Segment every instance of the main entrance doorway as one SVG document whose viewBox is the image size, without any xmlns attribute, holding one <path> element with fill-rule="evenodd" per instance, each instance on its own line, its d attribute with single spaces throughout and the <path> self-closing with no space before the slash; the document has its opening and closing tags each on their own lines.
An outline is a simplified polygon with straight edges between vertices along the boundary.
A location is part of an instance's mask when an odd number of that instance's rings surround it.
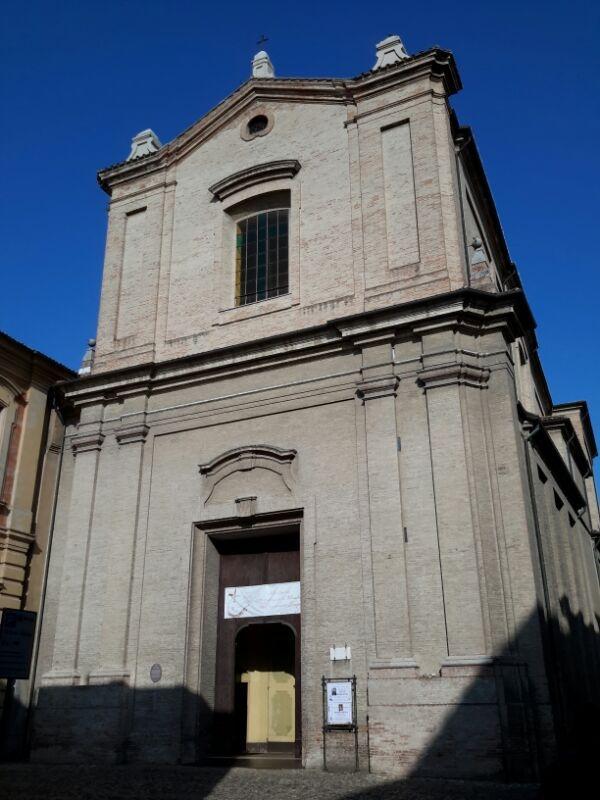
<svg viewBox="0 0 600 800">
<path fill-rule="evenodd" d="M 295 528 L 263 531 L 252 530 L 252 534 L 213 540 L 219 555 L 219 590 L 215 686 L 215 712 L 213 720 L 212 751 L 215 756 L 253 754 L 287 754 L 296 758 L 301 757 L 300 666 L 300 633 L 301 629 L 299 531 Z"/>
<path fill-rule="evenodd" d="M 236 681 L 235 712 L 239 751 L 247 753 L 280 752 L 293 752 L 296 738 L 295 701 L 296 639 L 294 631 L 288 626 L 280 623 L 249 624 L 241 630 L 236 637 Z"/>
</svg>

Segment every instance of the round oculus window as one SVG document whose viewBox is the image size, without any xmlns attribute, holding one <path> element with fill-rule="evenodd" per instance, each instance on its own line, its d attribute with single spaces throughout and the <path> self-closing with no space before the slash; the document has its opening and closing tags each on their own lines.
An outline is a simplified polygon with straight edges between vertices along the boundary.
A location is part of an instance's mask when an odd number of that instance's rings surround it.
<svg viewBox="0 0 600 800">
<path fill-rule="evenodd" d="M 263 114 L 259 114 L 250 119 L 247 125 L 248 134 L 253 135 L 259 134 L 267 129 L 269 122 L 268 118 Z"/>
</svg>

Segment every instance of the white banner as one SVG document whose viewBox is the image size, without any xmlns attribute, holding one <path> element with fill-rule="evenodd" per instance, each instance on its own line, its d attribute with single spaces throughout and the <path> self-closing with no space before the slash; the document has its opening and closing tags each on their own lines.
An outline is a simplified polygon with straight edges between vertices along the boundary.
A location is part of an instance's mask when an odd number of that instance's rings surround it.
<svg viewBox="0 0 600 800">
<path fill-rule="evenodd" d="M 271 616 L 276 615 L 299 614 L 301 610 L 300 601 L 300 581 L 279 583 L 225 588 L 224 617 L 228 619 Z"/>
</svg>

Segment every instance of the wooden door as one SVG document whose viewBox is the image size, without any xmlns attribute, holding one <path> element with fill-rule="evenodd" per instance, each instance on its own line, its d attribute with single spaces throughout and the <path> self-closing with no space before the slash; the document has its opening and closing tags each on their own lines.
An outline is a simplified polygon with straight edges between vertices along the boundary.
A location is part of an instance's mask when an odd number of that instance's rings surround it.
<svg viewBox="0 0 600 800">
<path fill-rule="evenodd" d="M 247 752 L 263 752 L 278 748 L 270 745 L 293 745 L 296 738 L 295 699 L 295 676 L 289 672 L 278 670 L 266 671 L 252 670 L 242 674 L 241 681 L 247 684 L 247 707 L 246 748 Z"/>
</svg>

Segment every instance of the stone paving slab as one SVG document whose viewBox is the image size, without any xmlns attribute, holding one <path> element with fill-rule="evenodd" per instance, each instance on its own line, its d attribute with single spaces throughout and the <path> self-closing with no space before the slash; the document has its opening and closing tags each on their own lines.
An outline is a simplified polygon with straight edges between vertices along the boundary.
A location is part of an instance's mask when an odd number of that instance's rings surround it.
<svg viewBox="0 0 600 800">
<path fill-rule="evenodd" d="M 326 773 L 314 770 L 217 769 L 192 767 L 142 766 L 53 766 L 21 764 L 17 765 L 0 765 L 0 799 L 5 800 L 265 800 L 401 800 L 531 800 L 535 800 L 537 793 L 536 787 L 472 782 L 417 779 L 404 780 L 386 780 L 380 776 L 346 773 Z"/>
</svg>

